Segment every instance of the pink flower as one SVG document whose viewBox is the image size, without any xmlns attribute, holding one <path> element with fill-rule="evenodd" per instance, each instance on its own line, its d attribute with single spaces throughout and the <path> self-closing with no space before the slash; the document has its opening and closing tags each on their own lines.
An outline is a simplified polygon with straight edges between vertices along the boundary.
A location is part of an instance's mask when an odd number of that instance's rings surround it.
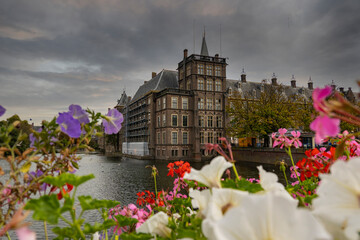
<svg viewBox="0 0 360 240">
<path fill-rule="evenodd" d="M 35 240 L 36 238 L 36 233 L 32 231 L 29 230 L 27 226 L 23 226 L 23 227 L 17 229 L 16 232 L 17 235 L 19 240 Z"/>
<path fill-rule="evenodd" d="M 322 89 L 318 88 L 316 88 L 313 92 L 312 96 L 313 100 L 313 105 L 316 111 L 321 112 L 325 112 L 325 107 L 323 103 L 323 102 L 327 97 L 331 95 L 332 91 L 332 89 L 330 86 L 326 86 L 326 87 Z"/>
<path fill-rule="evenodd" d="M 336 137 L 340 130 L 340 121 L 339 119 L 331 118 L 325 115 L 326 116 L 318 116 L 310 125 L 310 129 L 316 132 L 315 137 L 315 142 L 318 144 L 322 143 L 322 140 L 329 136 L 330 137 Z"/>
<path fill-rule="evenodd" d="M 299 131 L 292 131 L 291 134 L 292 134 L 294 138 L 291 140 L 291 144 L 292 144 L 296 147 L 294 148 L 298 148 L 302 146 L 302 144 L 300 140 L 299 139 L 299 138 L 301 134 Z"/>
<path fill-rule="evenodd" d="M 281 128 L 277 131 L 281 134 L 279 135 L 284 135 L 287 131 L 287 129 L 283 128 Z"/>
</svg>

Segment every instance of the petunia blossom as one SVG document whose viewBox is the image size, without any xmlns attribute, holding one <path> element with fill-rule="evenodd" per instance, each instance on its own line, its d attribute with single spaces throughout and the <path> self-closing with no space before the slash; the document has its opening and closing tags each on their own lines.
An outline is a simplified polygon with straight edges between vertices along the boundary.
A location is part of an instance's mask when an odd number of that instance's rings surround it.
<svg viewBox="0 0 360 240">
<path fill-rule="evenodd" d="M 204 212 L 207 208 L 210 197 L 211 199 L 211 194 L 210 189 L 206 189 L 201 191 L 197 190 L 195 190 L 191 188 L 189 191 L 189 197 L 193 198 L 192 199 L 191 202 L 194 209 L 198 209 L 198 212 L 200 216 L 201 217 L 205 215 L 205 212 Z"/>
<path fill-rule="evenodd" d="M 230 209 L 241 205 L 243 198 L 250 194 L 247 192 L 234 189 L 224 188 L 213 188 L 211 198 L 208 199 L 208 201 L 207 208 L 203 211 L 206 219 L 210 219 L 215 221 L 220 219 L 224 217 L 224 216 Z"/>
<path fill-rule="evenodd" d="M 168 217 L 166 213 L 160 211 L 148 219 L 138 228 L 136 230 L 137 233 L 148 233 L 154 235 L 158 235 L 162 237 L 170 237 L 171 232 L 171 228 L 167 227 L 168 221 Z"/>
<path fill-rule="evenodd" d="M 103 125 L 105 129 L 105 133 L 108 134 L 115 134 L 119 132 L 121 128 L 121 125 L 124 119 L 123 120 L 123 115 L 116 109 L 109 109 L 109 110 L 104 119 L 103 120 Z"/>
<path fill-rule="evenodd" d="M 72 138 L 79 138 L 81 134 L 81 126 L 79 120 L 72 118 L 74 117 L 70 114 L 72 113 L 65 112 L 63 113 L 59 113 L 59 116 L 56 121 L 60 126 L 61 127 L 61 131 L 63 132 Z"/>
<path fill-rule="evenodd" d="M 332 92 L 332 88 L 330 86 L 326 86 L 326 87 L 322 89 L 318 88 L 314 89 L 313 94 L 312 92 L 313 105 L 315 110 L 319 112 L 325 112 L 323 101 L 328 97 L 330 96 Z"/>
<path fill-rule="evenodd" d="M 317 190 L 318 197 L 313 200 L 313 212 L 325 225 L 329 232 L 331 232 L 336 239 L 347 239 L 344 235 L 356 235 L 358 232 L 351 232 L 351 229 L 355 230 L 359 230 L 360 225 L 354 219 L 359 219 L 360 213 L 360 157 L 352 158 L 347 162 L 337 160 L 330 168 L 330 174 L 320 174 L 321 182 Z"/>
<path fill-rule="evenodd" d="M 325 115 L 323 116 L 318 116 L 310 125 L 310 129 L 315 132 L 315 142 L 318 144 L 322 143 L 323 139 L 327 137 L 336 137 L 340 130 L 340 120 L 335 118 L 329 118 L 329 117 Z"/>
<path fill-rule="evenodd" d="M 190 173 L 185 173 L 184 178 L 185 179 L 190 180 L 194 180 L 204 184 L 209 187 L 216 187 L 220 189 L 221 185 L 220 181 L 223 174 L 226 169 L 232 167 L 232 164 L 226 161 L 224 157 L 220 156 L 219 156 L 217 157 L 216 157 L 211 161 L 209 165 L 203 166 L 201 170 L 197 170 L 193 168 L 192 168 Z"/>
<path fill-rule="evenodd" d="M 215 221 L 208 219 L 203 220 L 202 225 L 202 230 L 205 236 L 211 240 L 235 240 L 239 239 L 254 240 L 274 239 L 279 240 L 286 240 L 290 239 L 295 240 L 311 240 L 320 239 L 325 240 L 332 239 L 321 224 L 311 215 L 310 211 L 303 209 L 297 209 L 297 203 L 281 196 L 269 192 L 264 195 L 251 194 L 242 198 L 242 203 L 237 207 L 229 209 L 222 219 Z"/>
<path fill-rule="evenodd" d="M 69 107 L 69 112 L 75 119 L 79 120 L 80 123 L 89 123 L 89 120 L 87 112 L 81 108 L 81 106 L 73 104 L 72 103 Z"/>
<path fill-rule="evenodd" d="M 6 109 L 0 105 L 0 118 L 6 111 Z"/>
<path fill-rule="evenodd" d="M 276 195 L 282 195 L 283 197 L 293 201 L 298 201 L 294 199 L 293 199 L 288 192 L 287 192 L 282 184 L 278 182 L 278 176 L 275 174 L 270 172 L 266 172 L 263 168 L 262 166 L 258 166 L 259 173 L 260 179 L 260 184 L 264 190 L 263 192 L 259 192 L 259 193 L 270 192 Z"/>
</svg>

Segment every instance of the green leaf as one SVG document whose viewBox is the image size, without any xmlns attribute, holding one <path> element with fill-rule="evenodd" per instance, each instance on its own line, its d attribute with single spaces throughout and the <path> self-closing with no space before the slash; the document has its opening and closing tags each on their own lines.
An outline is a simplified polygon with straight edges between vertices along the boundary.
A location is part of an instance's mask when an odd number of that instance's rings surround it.
<svg viewBox="0 0 360 240">
<path fill-rule="evenodd" d="M 43 179 L 43 182 L 47 183 L 60 188 L 66 184 L 67 183 L 77 187 L 78 186 L 91 179 L 95 178 L 95 176 L 93 174 L 81 176 L 78 176 L 74 174 L 67 173 L 63 173 L 58 176 L 54 177 L 52 176 L 48 176 Z"/>
<path fill-rule="evenodd" d="M 64 198 L 65 199 L 63 207 L 60 210 L 60 212 L 63 213 L 67 211 L 71 211 L 73 208 L 74 201 L 69 196 L 65 195 Z"/>
<path fill-rule="evenodd" d="M 151 234 L 139 233 L 124 233 L 120 235 L 120 238 L 123 240 L 146 240 L 153 239 L 153 236 Z M 159 239 L 158 237 L 157 239 Z"/>
<path fill-rule="evenodd" d="M 32 210 L 34 211 L 33 215 L 33 219 L 38 220 L 46 221 L 50 223 L 51 224 L 57 224 L 58 222 L 58 218 L 60 217 L 61 213 L 60 209 L 60 205 L 56 195 L 52 194 L 53 195 L 46 195 L 42 196 L 38 199 L 32 199 L 28 201 L 25 207 L 26 210 Z"/>
<path fill-rule="evenodd" d="M 54 227 L 52 230 L 54 233 L 58 235 L 57 239 L 63 239 L 67 238 L 74 239 L 79 239 L 78 234 L 78 232 L 76 228 L 74 227 L 66 227 L 62 228 L 58 227 Z"/>
<path fill-rule="evenodd" d="M 24 163 L 20 169 L 21 172 L 26 173 L 28 172 L 31 166 L 31 162 L 27 161 L 29 162 L 26 162 L 25 165 Z"/>
<path fill-rule="evenodd" d="M 255 193 L 263 190 L 263 189 L 260 184 L 256 183 L 252 183 L 244 179 L 238 180 L 240 181 L 235 181 L 231 179 L 226 179 L 220 183 L 222 184 L 222 187 L 226 188 L 230 188 L 239 190 L 246 191 L 250 193 Z"/>
<path fill-rule="evenodd" d="M 134 218 L 130 218 L 122 215 L 116 215 L 112 217 L 115 217 L 118 223 L 117 225 L 120 227 L 129 226 L 130 226 L 137 223 L 138 221 L 138 220 Z"/>
<path fill-rule="evenodd" d="M 79 196 L 78 198 L 80 202 L 80 204 L 83 210 L 87 210 L 103 208 L 109 208 L 116 207 L 114 206 L 121 204 L 117 201 L 109 200 L 104 200 L 92 199 L 92 197 L 90 196 Z"/>
<path fill-rule="evenodd" d="M 71 161 L 71 165 L 72 164 L 74 168 L 79 169 L 79 166 L 77 162 L 73 161 Z"/>
<path fill-rule="evenodd" d="M 116 223 L 115 221 L 111 219 L 106 219 L 102 224 L 95 222 L 94 225 L 90 225 L 89 223 L 85 223 L 84 228 L 84 233 L 87 234 L 92 234 L 96 232 L 108 229 L 111 227 L 116 225 Z"/>
<path fill-rule="evenodd" d="M 346 146 L 345 146 L 347 139 L 347 137 L 344 138 L 344 139 L 339 142 L 337 147 L 336 148 L 335 155 L 335 159 L 338 159 L 339 157 L 344 155 L 344 153 Z"/>
</svg>

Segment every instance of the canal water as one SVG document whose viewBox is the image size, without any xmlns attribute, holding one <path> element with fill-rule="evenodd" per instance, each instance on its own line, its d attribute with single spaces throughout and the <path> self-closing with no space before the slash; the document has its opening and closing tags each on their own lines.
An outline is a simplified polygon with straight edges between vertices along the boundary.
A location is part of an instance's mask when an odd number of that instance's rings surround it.
<svg viewBox="0 0 360 240">
<path fill-rule="evenodd" d="M 109 199 L 119 201 L 122 205 L 126 205 L 130 203 L 135 203 L 137 198 L 136 193 L 146 190 L 154 191 L 154 182 L 151 173 L 151 168 L 146 167 L 155 165 L 159 172 L 158 183 L 157 188 L 165 190 L 172 189 L 173 177 L 167 176 L 167 166 L 168 162 L 160 161 L 141 160 L 117 157 L 109 157 L 101 155 L 90 154 L 88 155 L 81 155 L 82 159 L 79 163 L 80 167 L 76 174 L 81 175 L 94 174 L 95 178 L 80 186 L 77 192 L 77 196 L 84 195 L 90 195 L 94 198 L 101 199 Z M 236 165 L 240 176 L 247 178 L 258 178 L 257 164 L 252 163 L 238 162 Z M 37 232 L 37 239 L 44 239 L 43 228 L 43 224 L 38 222 L 32 221 L 31 216 L 27 219 L 33 222 L 30 228 Z M 279 170 L 279 166 L 271 165 L 263 165 L 264 169 L 268 171 L 274 172 L 278 175 L 281 182 L 285 182 L 282 174 Z M 101 217 L 97 212 L 94 211 L 84 215 L 88 221 L 93 222 L 101 222 Z M 200 169 L 206 163 L 192 162 L 191 166 L 196 169 Z M 49 230 L 49 239 L 56 237 Z M 75 208 L 80 209 L 79 205 Z M 16 239 L 15 235 L 12 239 Z"/>
</svg>

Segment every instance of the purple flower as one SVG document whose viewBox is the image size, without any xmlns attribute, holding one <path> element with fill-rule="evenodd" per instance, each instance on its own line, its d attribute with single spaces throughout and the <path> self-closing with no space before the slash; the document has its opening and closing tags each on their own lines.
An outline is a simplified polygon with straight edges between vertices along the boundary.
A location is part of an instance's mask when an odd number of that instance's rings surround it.
<svg viewBox="0 0 360 240">
<path fill-rule="evenodd" d="M 37 139 L 32 132 L 29 136 L 30 144 L 30 146 L 31 148 L 36 147 L 34 146 L 37 141 Z"/>
<path fill-rule="evenodd" d="M 72 138 L 79 138 L 81 134 L 81 127 L 80 123 L 78 119 L 74 119 L 71 113 L 67 112 L 63 112 L 65 113 L 59 113 L 59 116 L 56 121 L 60 126 L 61 127 L 61 131 L 63 132 Z"/>
<path fill-rule="evenodd" d="M 5 113 L 6 109 L 0 105 L 0 117 Z"/>
<path fill-rule="evenodd" d="M 340 130 L 340 121 L 339 119 L 331 118 L 325 115 L 326 116 L 319 116 L 310 124 L 310 128 L 311 130 L 316 132 L 315 135 L 315 142 L 318 144 L 322 143 L 322 140 L 329 136 L 332 137 L 336 137 Z"/>
<path fill-rule="evenodd" d="M 81 123 L 89 123 L 89 119 L 87 114 L 86 111 L 81 108 L 81 106 L 72 104 L 72 105 L 69 106 L 69 113 L 71 113 L 71 115 Z"/>
<path fill-rule="evenodd" d="M 121 124 L 123 121 L 123 115 L 116 109 L 109 109 L 108 113 L 107 114 L 103 120 L 103 124 L 105 129 L 105 133 L 108 134 L 115 134 L 119 132 L 121 128 Z"/>
</svg>

